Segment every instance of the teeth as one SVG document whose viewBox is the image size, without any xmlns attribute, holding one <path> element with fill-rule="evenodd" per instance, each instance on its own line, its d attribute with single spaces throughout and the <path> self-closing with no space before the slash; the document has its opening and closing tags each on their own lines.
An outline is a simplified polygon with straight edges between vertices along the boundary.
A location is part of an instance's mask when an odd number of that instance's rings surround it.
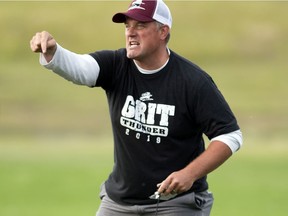
<svg viewBox="0 0 288 216">
<path fill-rule="evenodd" d="M 130 42 L 130 45 L 139 45 L 139 43 L 134 41 Z"/>
</svg>

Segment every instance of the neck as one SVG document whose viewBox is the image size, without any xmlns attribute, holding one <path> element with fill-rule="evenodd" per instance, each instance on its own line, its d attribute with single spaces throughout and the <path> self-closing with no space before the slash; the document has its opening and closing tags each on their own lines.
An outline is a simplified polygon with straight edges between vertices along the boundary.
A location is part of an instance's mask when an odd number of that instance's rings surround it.
<svg viewBox="0 0 288 216">
<path fill-rule="evenodd" d="M 163 64 L 165 65 L 163 65 L 159 68 L 151 70 L 144 69 L 139 66 L 135 60 L 134 62 L 139 71 L 143 74 L 154 74 L 158 72 L 164 68 L 168 63 L 169 59 L 167 59 L 167 61 Z"/>
<path fill-rule="evenodd" d="M 148 59 L 149 58 L 143 59 L 134 59 L 134 62 L 141 68 L 145 70 L 156 70 L 160 68 L 165 64 L 166 64 L 169 58 L 170 54 L 170 51 L 166 46 L 164 51 L 163 49 L 163 52 L 157 55 L 150 55 L 152 56 Z"/>
</svg>

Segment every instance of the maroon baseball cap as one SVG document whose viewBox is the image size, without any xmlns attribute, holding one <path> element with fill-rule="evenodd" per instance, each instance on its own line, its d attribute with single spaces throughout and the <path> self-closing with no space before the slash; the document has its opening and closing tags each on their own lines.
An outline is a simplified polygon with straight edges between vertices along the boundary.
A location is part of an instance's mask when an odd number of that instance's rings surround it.
<svg viewBox="0 0 288 216">
<path fill-rule="evenodd" d="M 139 21 L 144 22 L 157 21 L 163 24 L 168 25 L 171 29 L 172 25 L 172 17 L 169 9 L 167 5 L 161 0 L 135 0 L 133 1 L 132 1 L 127 11 L 118 13 L 113 16 L 112 21 L 116 23 L 123 23 L 126 21 L 126 17 Z"/>
</svg>

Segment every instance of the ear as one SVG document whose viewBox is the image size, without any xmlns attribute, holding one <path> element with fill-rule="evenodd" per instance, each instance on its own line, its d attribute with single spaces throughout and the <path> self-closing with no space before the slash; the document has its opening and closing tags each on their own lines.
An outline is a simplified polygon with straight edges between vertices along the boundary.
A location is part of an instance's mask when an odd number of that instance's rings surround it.
<svg viewBox="0 0 288 216">
<path fill-rule="evenodd" d="M 165 25 L 161 27 L 160 32 L 160 36 L 162 40 L 165 40 L 168 35 L 170 31 L 170 28 L 166 25 Z"/>
</svg>

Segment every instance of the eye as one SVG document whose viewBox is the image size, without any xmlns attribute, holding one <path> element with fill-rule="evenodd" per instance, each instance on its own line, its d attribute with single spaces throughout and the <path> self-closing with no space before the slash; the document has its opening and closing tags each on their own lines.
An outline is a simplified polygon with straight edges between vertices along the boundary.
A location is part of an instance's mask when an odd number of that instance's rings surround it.
<svg viewBox="0 0 288 216">
<path fill-rule="evenodd" d="M 145 28 L 146 26 L 146 24 L 144 23 L 137 23 L 135 27 L 136 29 L 140 30 Z"/>
<path fill-rule="evenodd" d="M 131 28 L 135 29 L 136 30 L 141 30 L 147 27 L 146 23 L 142 22 L 139 22 L 134 25 L 128 24 L 129 23 L 124 23 L 125 27 L 127 30 Z"/>
</svg>

